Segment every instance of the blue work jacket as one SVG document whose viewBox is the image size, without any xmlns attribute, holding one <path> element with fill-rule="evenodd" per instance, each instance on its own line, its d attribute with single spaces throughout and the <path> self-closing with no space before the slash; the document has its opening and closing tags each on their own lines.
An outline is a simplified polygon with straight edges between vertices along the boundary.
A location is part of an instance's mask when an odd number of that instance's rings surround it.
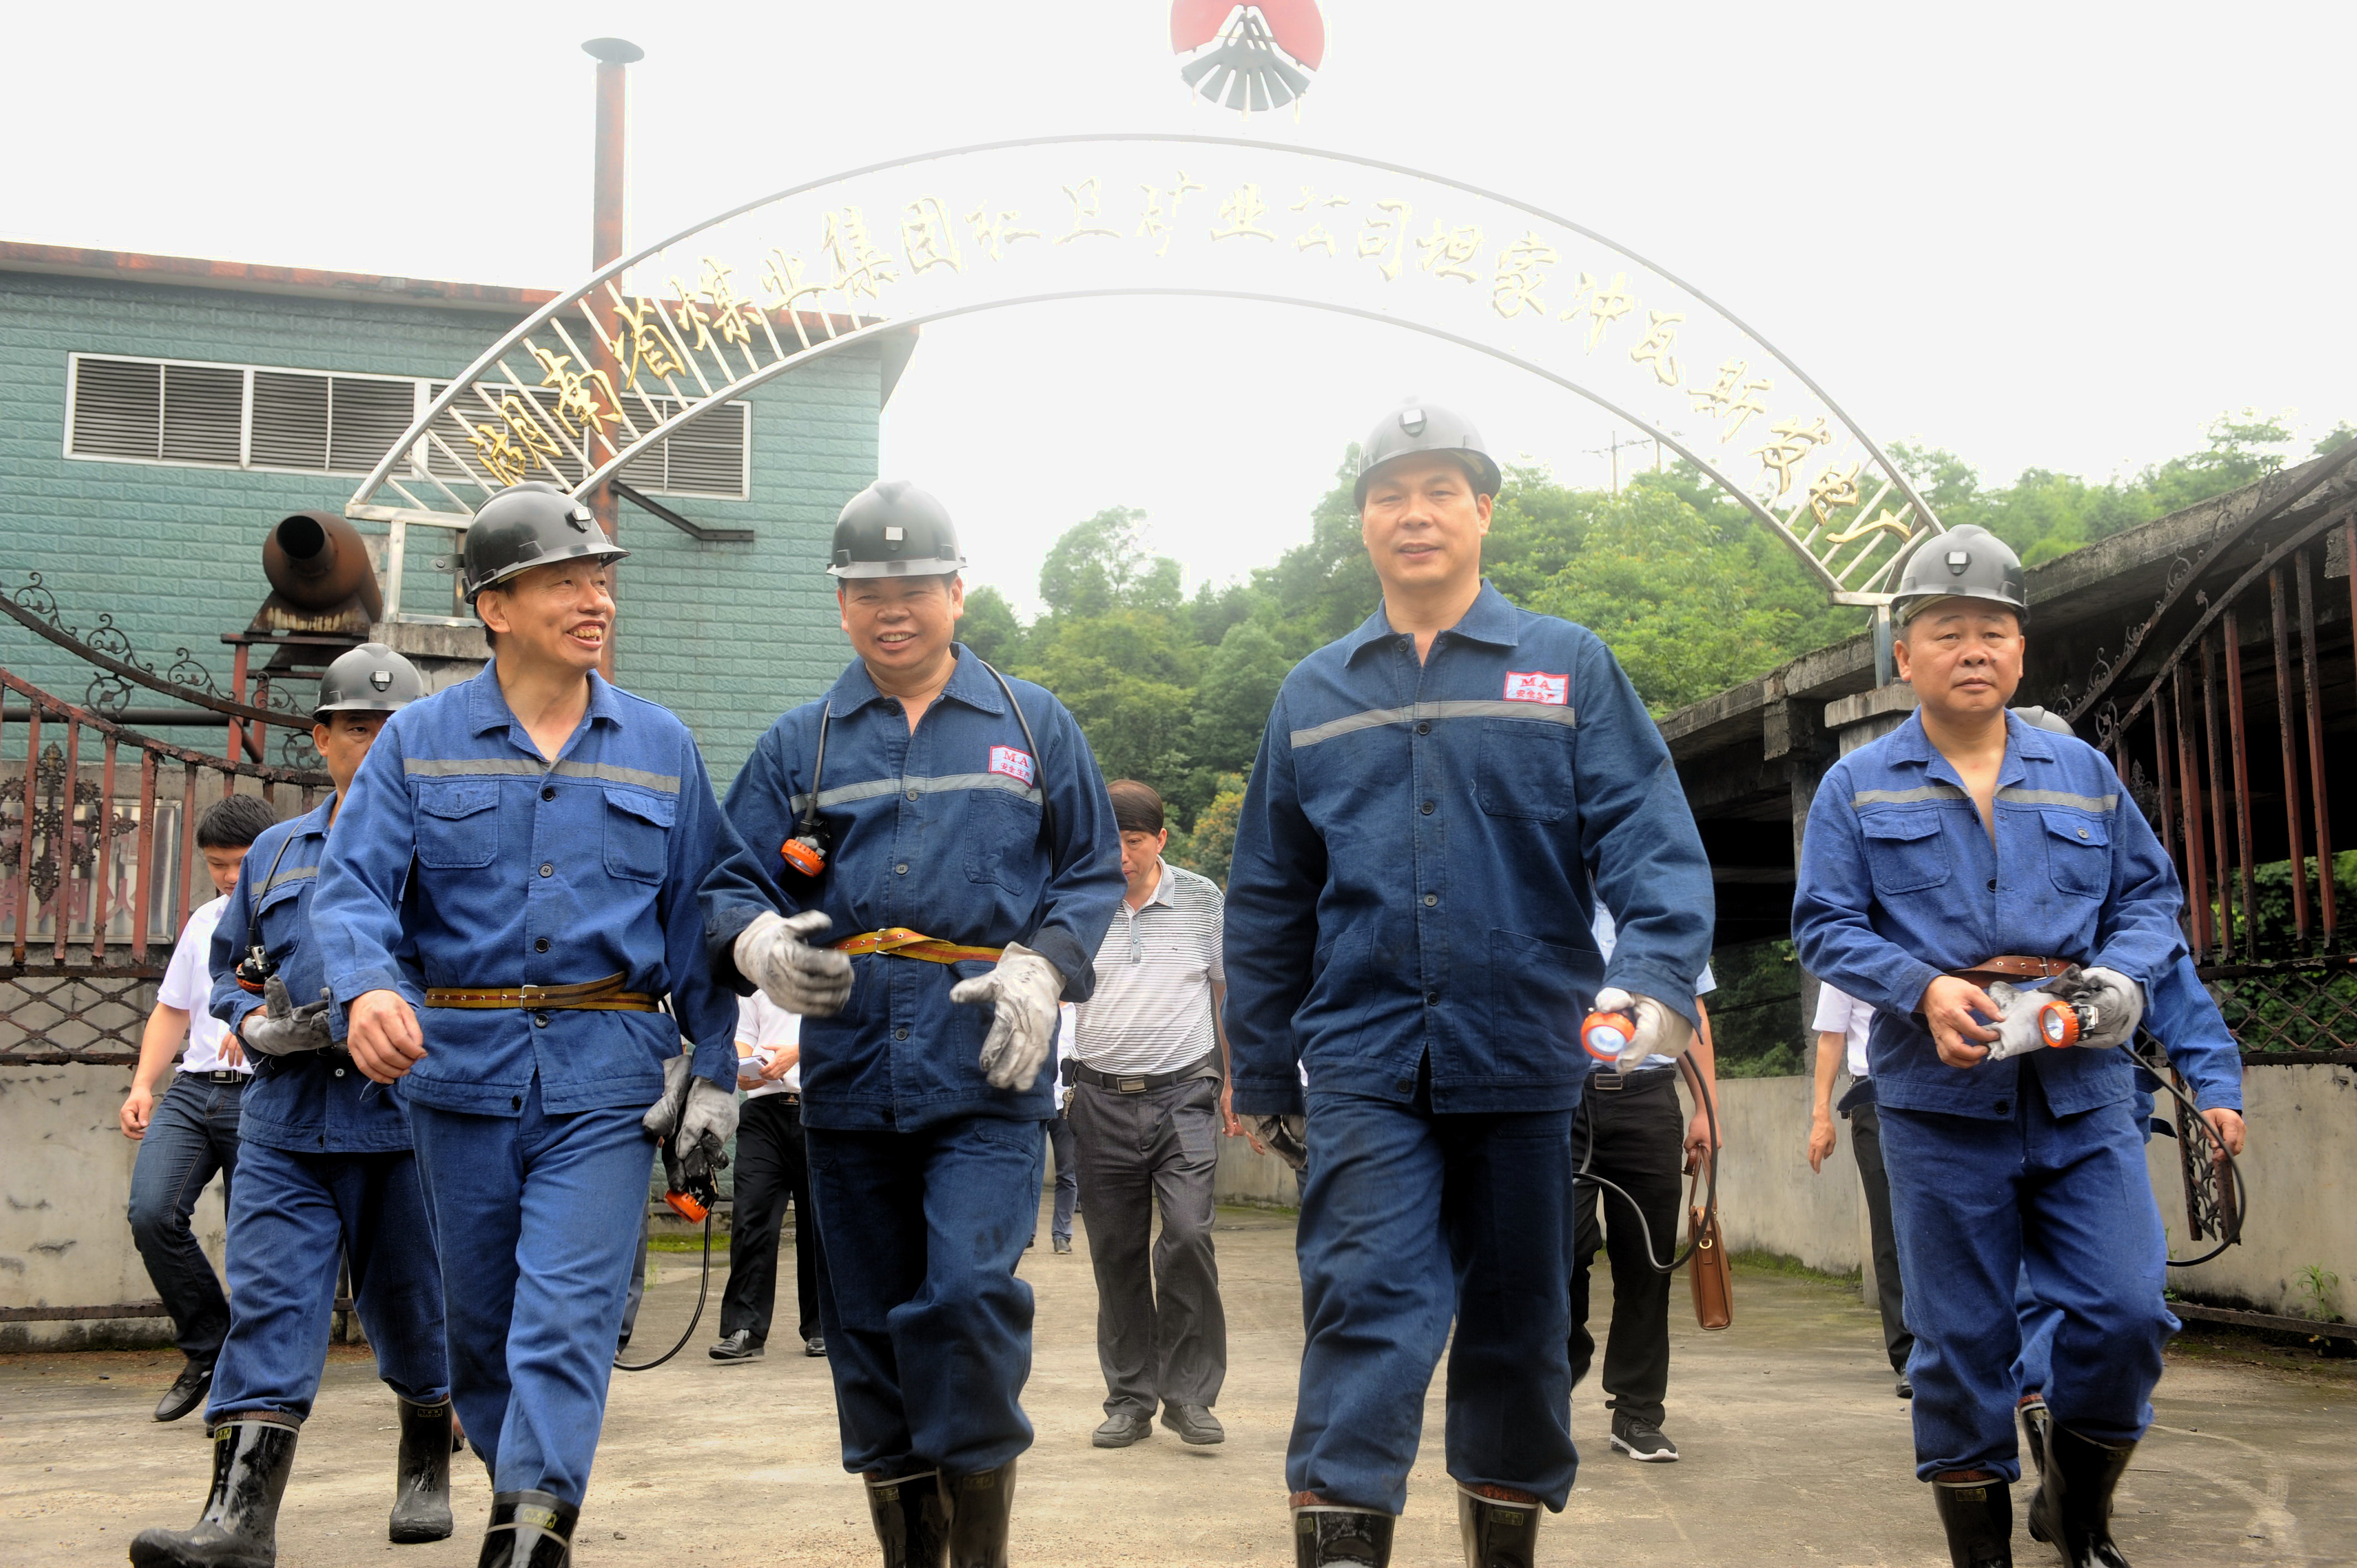
<svg viewBox="0 0 2357 1568">
<path fill-rule="evenodd" d="M 296 1006 L 319 1000 L 326 983 L 317 943 L 310 939 L 309 908 L 335 803 L 332 796 L 311 811 L 266 830 L 249 849 L 226 909 L 214 929 L 210 968 L 215 978 L 208 1009 L 234 1033 L 246 1016 L 262 1006 L 262 999 L 239 988 L 233 972 L 243 957 L 257 908 L 265 949 Z M 387 1153 L 411 1148 L 407 1122 L 389 1090 L 367 1079 L 340 1049 L 275 1057 L 248 1053 L 254 1073 L 242 1098 L 240 1138 L 295 1153 Z"/>
<path fill-rule="evenodd" d="M 898 926 L 960 945 L 998 947 L 1016 940 L 1043 955 L 1064 976 L 1066 1000 L 1085 1001 L 1093 988 L 1092 959 L 1125 887 L 1110 798 L 1087 742 L 1069 712 L 1041 686 L 1011 681 L 1042 755 L 1035 757 L 1004 692 L 975 655 L 959 644 L 951 679 L 911 733 L 901 703 L 880 693 L 861 662 L 854 660 L 825 698 L 786 713 L 761 736 L 725 803 L 740 847 L 707 878 L 704 897 L 716 968 L 735 977 L 734 940 L 761 911 L 823 910 L 833 922 L 824 942 Z M 823 1130 L 908 1130 L 960 1115 L 1044 1120 L 1052 1114 L 1053 1070 L 1026 1092 L 992 1089 L 977 1065 L 994 1010 L 949 1001 L 952 986 L 992 969 L 981 960 L 947 964 L 872 954 L 855 957 L 853 992 L 840 1015 L 802 1021 L 802 1123 Z M 808 798 L 822 716 L 832 706 L 817 805 L 834 837 L 828 867 L 815 885 L 786 867 L 780 855 Z M 1053 806 L 1056 843 L 1043 832 L 1042 790 Z"/>
<path fill-rule="evenodd" d="M 2200 1108 L 2243 1110 L 2242 1065 L 2239 1045 L 2226 1026 L 2219 1009 L 2200 981 L 2190 954 L 2183 953 L 2147 991 L 2142 1027 L 2162 1045 L 2168 1060 L 2184 1079 Z M 2158 1091 L 2158 1084 L 2144 1081 L 2150 1076 L 2137 1069 L 2137 1089 L 2147 1093 Z"/>
<path fill-rule="evenodd" d="M 312 904 L 312 927 L 339 1015 L 362 992 L 438 987 L 565 986 L 622 974 L 624 989 L 670 998 L 673 1013 L 421 1009 L 426 1055 L 402 1081 L 402 1094 L 438 1110 L 514 1116 L 536 1075 L 544 1109 L 553 1115 L 652 1103 L 662 1089 L 662 1064 L 691 1040 L 697 1075 L 735 1087 L 735 999 L 706 964 L 694 890 L 730 838 L 693 735 L 668 711 L 592 675 L 587 714 L 553 763 L 544 758 L 505 701 L 492 664 L 473 679 L 411 704 L 391 717 L 370 750 L 329 834 Z"/>
<path fill-rule="evenodd" d="M 1956 1069 L 1943 1063 L 1917 1008 L 1931 980 L 2004 953 L 2050 957 L 2120 972 L 2144 987 L 2148 1004 L 2183 954 L 2180 889 L 2173 867 L 2105 758 L 2087 744 L 2007 717 L 2007 746 L 1994 800 L 1994 843 L 1953 767 L 1931 744 L 1916 714 L 1894 731 L 1836 761 L 1819 786 L 1804 830 L 1792 927 L 1801 962 L 1812 972 L 1877 1008 L 1867 1051 L 1879 1104 L 1996 1120 L 2014 1114 L 2020 1071 L 2036 1071 L 2051 1111 L 2064 1116 L 2127 1099 L 2133 1065 L 2123 1051 L 2061 1049 Z"/>
<path fill-rule="evenodd" d="M 1715 920 L 1711 873 L 1664 741 L 1615 659 L 1586 628 L 1515 608 L 1487 584 L 1458 626 L 1435 637 L 1425 662 L 1379 608 L 1355 633 L 1310 655 L 1285 680 L 1263 739 L 1239 823 L 1226 907 L 1227 1023 L 1239 1112 L 1280 1113 L 1300 1109 L 1300 1067 L 1316 1088 L 1408 1101 L 1428 1054 L 1435 1112 L 1559 1111 L 1576 1104 L 1588 1068 L 1577 1027 L 1600 985 L 1622 986 L 1693 1017 L 1695 980 L 1708 959 Z M 1618 918 L 1619 942 L 1608 963 L 1590 929 L 1598 896 Z"/>
</svg>

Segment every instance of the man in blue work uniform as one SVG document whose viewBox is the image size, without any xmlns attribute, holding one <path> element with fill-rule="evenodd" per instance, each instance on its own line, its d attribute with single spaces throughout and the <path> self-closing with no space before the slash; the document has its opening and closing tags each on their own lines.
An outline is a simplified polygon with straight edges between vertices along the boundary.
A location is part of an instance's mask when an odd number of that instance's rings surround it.
<svg viewBox="0 0 2357 1568">
<path fill-rule="evenodd" d="M 2075 1568 L 2125 1564 L 2108 1527 L 2113 1492 L 2147 1423 L 2165 1343 L 2179 1326 L 2162 1303 L 2165 1241 L 2132 1106 L 2132 1064 L 2123 1047 L 2182 957 L 2180 887 L 2169 862 L 2101 753 L 2005 712 L 2021 674 L 2028 607 L 2020 562 L 1998 539 L 1968 525 L 1926 540 L 1903 569 L 1895 604 L 1899 667 L 1921 705 L 1899 729 L 1837 761 L 1818 789 L 1807 825 L 1793 916 L 1798 953 L 1808 970 L 1878 1009 L 1868 1042 L 1910 1326 L 1918 1478 L 1932 1482 L 1955 1568 L 2010 1564 L 2011 1482 L 2018 1477 L 2016 1286 L 2025 1267 L 2035 1297 L 2060 1311 L 2045 1397 L 2052 1417 L 2029 1528 Z M 2061 997 L 2086 1009 L 2082 1047 L 1991 1057 L 2043 1002 Z M 2238 1085 L 2212 1081 L 2203 1091 L 2204 1115 L 2230 1152 L 2242 1145 Z"/>
<path fill-rule="evenodd" d="M 522 483 L 488 499 L 464 540 L 465 586 L 493 646 L 484 672 L 395 714 L 369 755 L 328 839 L 312 918 L 334 1004 L 349 1015 L 350 1054 L 371 1079 L 401 1085 L 441 1253 L 455 1402 L 495 1488 L 482 1568 L 563 1564 L 590 1473 L 647 1188 L 653 1133 L 699 1165 L 735 1128 L 735 1005 L 705 961 L 694 891 L 726 833 L 694 737 L 667 710 L 619 691 L 595 672 L 614 621 L 606 563 L 620 556 L 586 507 L 547 484 Z"/>
<path fill-rule="evenodd" d="M 823 699 L 788 712 L 758 742 L 726 803 L 742 846 L 706 883 L 705 899 L 716 964 L 804 1018 L 802 1112 L 822 1254 L 821 1315 L 837 1394 L 845 1469 L 862 1476 L 887 1568 L 996 1568 L 1004 1563 L 1017 1459 L 1033 1435 L 1017 1400 L 1029 1369 L 1032 1291 L 1014 1274 L 1038 1216 L 1043 1123 L 1052 1113 L 1053 1075 L 1041 1073 L 1057 1029 L 1059 1002 L 1090 996 L 1095 952 L 1125 889 L 1113 811 L 1092 752 L 1072 716 L 1041 687 L 1004 680 L 953 639 L 964 564 L 949 515 L 934 498 L 902 480 L 884 480 L 853 498 L 835 525 L 833 561 L 843 627 L 857 656 Z M 824 930 L 859 934 L 819 946 Z"/>
<path fill-rule="evenodd" d="M 324 844 L 339 805 L 387 716 L 425 693 L 417 670 L 391 649 L 371 642 L 338 657 L 321 678 L 312 735 L 337 791 L 310 812 L 269 829 L 253 842 L 211 941 L 211 1012 L 233 1030 L 256 1068 L 242 1108 L 240 1175 L 227 1216 L 231 1325 L 216 1369 L 208 1415 L 215 1445 L 212 1487 L 201 1520 L 189 1530 L 146 1530 L 130 1543 L 130 1560 L 146 1568 L 272 1563 L 276 1510 L 325 1365 L 341 1256 L 349 1265 L 353 1302 L 383 1379 L 397 1393 L 400 1439 L 390 1538 L 395 1544 L 441 1541 L 454 1532 L 447 1489 L 452 1432 L 440 1279 L 406 1122 L 388 1090 L 360 1075 L 330 1035 L 320 957 L 307 915 Z"/>
<path fill-rule="evenodd" d="M 1541 1506 L 1561 1511 L 1577 1463 L 1568 1429 L 1570 1122 L 1591 1064 L 1576 1041 L 1591 1005 L 1634 1015 L 1625 1066 L 1685 1048 L 1714 923 L 1710 872 L 1665 746 L 1611 653 L 1586 628 L 1515 609 L 1480 578 L 1480 550 L 1501 473 L 1465 419 L 1426 404 L 1388 414 L 1363 446 L 1356 499 L 1383 602 L 1358 631 L 1307 658 L 1284 682 L 1251 778 L 1231 872 L 1224 949 L 1236 1109 L 1308 1167 L 1297 1242 L 1308 1337 L 1286 1469 L 1299 1564 L 1385 1563 L 1421 1432 L 1426 1388 L 1455 1318 L 1446 1439 L 1469 1563 L 1485 1568 L 1530 1563 Z M 1598 902 L 1616 913 L 1620 940 L 1608 963 L 1589 929 Z"/>
</svg>

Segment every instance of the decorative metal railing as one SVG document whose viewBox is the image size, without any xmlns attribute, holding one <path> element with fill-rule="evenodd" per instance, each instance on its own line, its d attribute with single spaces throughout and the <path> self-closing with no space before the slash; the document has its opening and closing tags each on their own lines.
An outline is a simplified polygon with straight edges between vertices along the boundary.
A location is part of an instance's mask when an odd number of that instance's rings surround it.
<svg viewBox="0 0 2357 1568">
<path fill-rule="evenodd" d="M 142 736 L 87 707 L 66 702 L 0 667 L 0 1063 L 135 1060 L 141 1011 L 127 1000 L 159 975 L 188 912 L 212 895 L 200 878 L 193 825 L 201 808 L 242 788 L 274 804 L 290 789 L 306 809 L 330 782 L 325 772 L 236 761 Z"/>
</svg>

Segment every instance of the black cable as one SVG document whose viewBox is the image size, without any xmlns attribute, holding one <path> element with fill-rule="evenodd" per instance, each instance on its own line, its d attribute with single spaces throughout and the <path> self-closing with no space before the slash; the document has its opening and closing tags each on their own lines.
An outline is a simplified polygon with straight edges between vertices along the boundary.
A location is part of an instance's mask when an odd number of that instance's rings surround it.
<svg viewBox="0 0 2357 1568">
<path fill-rule="evenodd" d="M 1660 1274 L 1671 1274 L 1691 1259 L 1700 1234 L 1691 1237 L 1685 1248 L 1665 1264 L 1656 1256 L 1649 1225 L 1641 1206 L 1620 1186 L 1592 1172 L 1595 1135 L 1591 1100 L 1584 1096 L 1580 1113 L 1587 1118 L 1588 1138 L 1582 1160 L 1575 1175 L 1575 1185 L 1583 1181 L 1621 1197 L 1637 1219 L 1649 1264 Z M 1709 1131 L 1709 1145 L 1703 1156 L 1707 1163 L 1707 1196 L 1704 1213 L 1706 1223 L 1717 1219 L 1717 1154 L 1719 1139 L 1712 1096 L 1705 1092 L 1698 1069 L 1694 1067 L 1687 1053 L 1679 1054 L 1676 1066 L 1693 1088 L 1705 1114 Z"/>
<path fill-rule="evenodd" d="M 2247 1211 L 2247 1188 L 2234 1158 L 2194 1100 L 2177 1085 L 2173 1069 L 2161 1055 L 2147 1055 L 2142 1047 L 2157 1043 L 2149 1034 L 2140 1030 L 2126 1050 L 2130 1059 L 2143 1068 L 2188 1111 L 2190 1124 L 2200 1129 L 2202 1139 L 2216 1153 L 2212 1165 L 2222 1167 L 2232 1200 L 2228 1227 L 2222 1230 L 2219 1243 L 2209 1251 L 2190 1259 L 2166 1259 L 2168 1268 L 2189 1268 L 2211 1262 L 2240 1241 L 2244 1218 Z"/>
<path fill-rule="evenodd" d="M 677 1342 L 661 1356 L 650 1361 L 634 1364 L 625 1362 L 618 1350 L 612 1363 L 614 1369 L 628 1372 L 645 1371 L 661 1366 L 677 1355 L 695 1332 L 707 1299 L 711 1265 L 713 1211 L 707 1208 L 704 1224 L 702 1272 L 697 1303 L 689 1323 Z M 643 1253 L 639 1263 L 642 1270 L 645 1264 Z"/>
<path fill-rule="evenodd" d="M 976 656 L 976 660 L 999 685 L 1014 711 L 1031 753 L 1037 776 L 1036 786 L 1040 793 L 1043 816 L 1042 828 L 1048 841 L 1050 881 L 1056 873 L 1056 854 L 1058 839 L 1053 805 L 1047 786 L 1045 760 L 1023 710 L 1006 678 L 993 666 Z"/>
</svg>

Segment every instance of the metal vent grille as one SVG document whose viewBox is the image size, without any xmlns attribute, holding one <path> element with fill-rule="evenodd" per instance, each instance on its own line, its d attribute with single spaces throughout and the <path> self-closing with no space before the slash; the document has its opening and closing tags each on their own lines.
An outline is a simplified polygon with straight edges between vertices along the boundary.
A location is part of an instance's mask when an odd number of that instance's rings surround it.
<svg viewBox="0 0 2357 1568">
<path fill-rule="evenodd" d="M 413 381 L 338 376 L 331 379 L 328 467 L 333 472 L 363 476 L 401 438 L 417 413 L 416 384 Z"/>
<path fill-rule="evenodd" d="M 278 371 L 257 371 L 254 375 L 253 422 L 250 463 L 260 467 L 324 471 L 328 464 L 330 378 L 320 374 Z"/>
<path fill-rule="evenodd" d="M 105 457 L 157 458 L 161 451 L 162 366 L 151 361 L 83 358 L 73 360 L 73 412 L 68 449 L 75 455 Z"/>
<path fill-rule="evenodd" d="M 169 462 L 235 467 L 239 464 L 245 375 L 241 368 L 171 363 L 162 367 L 163 428 L 160 456 Z"/>
</svg>

